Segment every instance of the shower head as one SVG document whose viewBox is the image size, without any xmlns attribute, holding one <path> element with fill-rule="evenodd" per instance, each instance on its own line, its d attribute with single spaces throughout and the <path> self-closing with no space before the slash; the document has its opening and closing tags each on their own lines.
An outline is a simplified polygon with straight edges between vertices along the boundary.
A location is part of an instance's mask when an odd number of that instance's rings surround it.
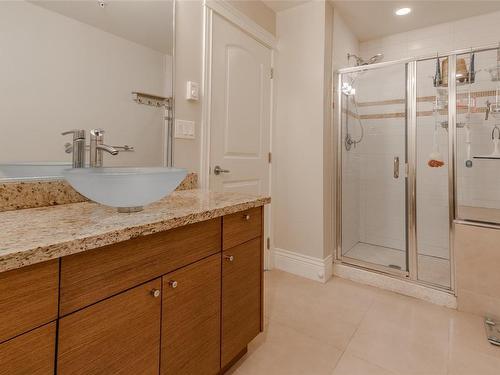
<svg viewBox="0 0 500 375">
<path fill-rule="evenodd" d="M 373 56 L 368 60 L 367 64 L 372 64 L 378 62 L 383 59 L 383 56 L 385 56 L 381 53 L 379 53 Z"/>
<path fill-rule="evenodd" d="M 375 55 L 366 60 L 354 54 L 349 53 L 347 54 L 348 62 L 352 57 L 356 62 L 356 66 L 369 65 L 378 62 L 383 58 L 383 54 L 381 53 Z"/>
</svg>

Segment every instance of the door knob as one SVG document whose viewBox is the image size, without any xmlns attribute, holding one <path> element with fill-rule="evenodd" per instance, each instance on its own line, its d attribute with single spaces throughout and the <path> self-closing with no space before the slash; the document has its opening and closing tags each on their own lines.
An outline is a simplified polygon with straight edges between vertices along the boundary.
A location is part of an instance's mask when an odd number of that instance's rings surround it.
<svg viewBox="0 0 500 375">
<path fill-rule="evenodd" d="M 215 175 L 219 175 L 223 173 L 230 173 L 230 170 L 223 169 L 219 166 L 217 164 L 214 169 L 214 173 Z"/>
<path fill-rule="evenodd" d="M 245 214 L 244 216 L 243 214 L 243 219 L 247 221 L 249 221 L 251 217 L 249 214 Z"/>
<path fill-rule="evenodd" d="M 229 262 L 233 262 L 234 260 L 234 256 L 232 255 L 227 255 L 223 257 L 225 258 L 224 259 L 228 260 Z"/>
<path fill-rule="evenodd" d="M 153 289 L 151 290 L 151 294 L 154 298 L 158 298 L 160 296 L 161 292 L 159 289 Z"/>
</svg>

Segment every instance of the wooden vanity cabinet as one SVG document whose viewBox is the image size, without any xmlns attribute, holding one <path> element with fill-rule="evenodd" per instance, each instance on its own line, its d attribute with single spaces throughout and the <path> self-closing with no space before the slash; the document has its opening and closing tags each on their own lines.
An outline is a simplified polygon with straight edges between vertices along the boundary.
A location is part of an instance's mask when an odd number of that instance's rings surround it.
<svg viewBox="0 0 500 375">
<path fill-rule="evenodd" d="M 57 367 L 59 375 L 76 374 L 90 375 L 95 374 L 158 374 L 159 364 L 161 297 L 161 278 L 141 285 L 60 319 L 58 349 Z"/>
<path fill-rule="evenodd" d="M 7 340 L 57 319 L 58 311 L 58 300 L 59 264 L 58 260 L 52 260 L 50 261 L 41 263 L 2 273 L 0 273 L 0 343 Z"/>
<path fill-rule="evenodd" d="M 163 277 L 162 337 L 161 344 L 161 375 L 216 375 L 220 369 L 220 307 L 221 285 L 221 255 L 217 254 L 171 273 Z"/>
<path fill-rule="evenodd" d="M 222 267 L 222 327 L 221 368 L 226 369 L 237 358 L 244 354 L 249 343 L 258 335 L 262 328 L 261 261 L 262 239 L 259 237 L 224 251 Z"/>
<path fill-rule="evenodd" d="M 0 375 L 49 375 L 54 374 L 56 331 L 56 322 L 52 322 L 9 340 L 0 345 Z"/>
<path fill-rule="evenodd" d="M 170 230 L 140 237 L 82 253 L 61 258 L 61 281 L 60 314 L 65 315 L 145 282 L 161 276 L 211 255 L 220 252 L 221 244 L 221 218 L 209 220 L 184 226 Z"/>
<path fill-rule="evenodd" d="M 0 375 L 43 375 L 104 374 L 214 375 L 224 373 L 246 350 L 248 343 L 262 330 L 263 218 L 262 208 L 258 207 L 226 216 L 138 238 L 82 253 L 0 274 Z"/>
</svg>

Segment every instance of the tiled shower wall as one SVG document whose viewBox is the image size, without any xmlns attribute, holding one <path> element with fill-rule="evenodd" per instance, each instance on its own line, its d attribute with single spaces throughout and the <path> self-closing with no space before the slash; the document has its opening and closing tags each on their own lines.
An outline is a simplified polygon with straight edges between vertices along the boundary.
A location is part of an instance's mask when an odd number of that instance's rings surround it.
<svg viewBox="0 0 500 375">
<path fill-rule="evenodd" d="M 500 11 L 489 14 L 392 35 L 371 41 L 360 43 L 360 54 L 366 57 L 382 52 L 386 61 L 408 57 L 442 53 L 451 50 L 500 43 Z M 461 128 L 457 130 L 457 182 L 458 204 L 460 208 L 479 207 L 500 209 L 500 193 L 498 188 L 500 184 L 499 161 L 474 161 L 474 168 L 465 168 L 466 153 L 465 140 L 465 129 Z M 484 120 L 485 103 L 488 98 L 491 102 L 495 100 L 494 91 L 499 87 L 498 82 L 491 82 L 489 74 L 486 69 L 496 65 L 497 56 L 495 51 L 476 53 L 476 82 L 471 88 L 473 95 L 478 94 L 475 103 L 478 112 L 471 115 L 470 127 L 472 146 L 472 155 L 489 155 L 492 151 L 491 133 L 496 119 Z M 434 65 L 430 62 L 419 62 L 418 68 L 419 90 L 424 90 L 417 95 L 435 95 L 437 91 L 429 84 L 434 73 Z M 460 86 L 458 90 L 463 105 L 466 100 L 468 86 Z M 432 110 L 432 103 L 421 104 L 418 110 Z M 465 114 L 458 114 L 458 122 L 466 122 Z M 422 120 L 419 124 L 424 129 L 430 126 L 426 120 Z M 469 56 L 458 56 L 464 58 L 468 61 Z M 489 91 L 489 96 L 483 95 Z"/>
</svg>

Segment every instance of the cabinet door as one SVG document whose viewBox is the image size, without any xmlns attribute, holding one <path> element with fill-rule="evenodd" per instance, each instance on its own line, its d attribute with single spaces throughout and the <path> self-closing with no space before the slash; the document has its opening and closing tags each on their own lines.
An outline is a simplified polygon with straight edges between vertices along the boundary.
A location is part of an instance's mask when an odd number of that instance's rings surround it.
<svg viewBox="0 0 500 375">
<path fill-rule="evenodd" d="M 57 319 L 58 299 L 59 267 L 59 260 L 53 260 L 37 264 L 6 272 L 0 273 L 0 343 L 11 338 Z"/>
<path fill-rule="evenodd" d="M 58 348 L 58 374 L 62 375 L 73 374 L 119 374 L 142 375 L 159 373 L 160 331 L 161 313 L 161 279 L 156 279 L 69 315 L 60 320 Z"/>
<path fill-rule="evenodd" d="M 7 341 L 0 345 L 0 375 L 54 375 L 55 351 L 56 323 L 53 322 Z"/>
<path fill-rule="evenodd" d="M 163 277 L 162 341 L 161 364 L 161 373 L 165 375 L 214 375 L 219 372 L 220 364 L 220 319 L 221 275 L 221 255 L 217 254 L 171 273 Z"/>
<path fill-rule="evenodd" d="M 222 264 L 222 337 L 221 364 L 223 369 L 245 349 L 247 345 L 261 330 L 262 308 L 262 267 L 261 262 L 262 242 L 261 238 L 257 238 L 225 251 L 224 250 Z"/>
</svg>

